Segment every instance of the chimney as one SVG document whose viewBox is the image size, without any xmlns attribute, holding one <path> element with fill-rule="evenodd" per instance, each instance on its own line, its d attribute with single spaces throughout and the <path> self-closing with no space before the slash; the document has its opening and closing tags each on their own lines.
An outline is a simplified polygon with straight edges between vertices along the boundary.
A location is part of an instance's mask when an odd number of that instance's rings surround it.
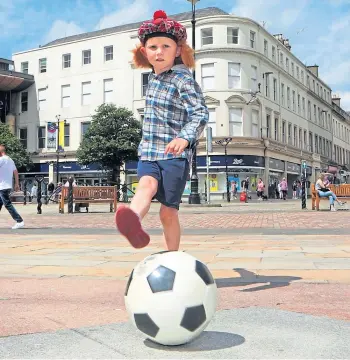
<svg viewBox="0 0 350 360">
<path fill-rule="evenodd" d="M 307 66 L 308 69 L 317 77 L 318 77 L 318 70 L 319 66 L 315 64 L 316 65 L 311 66 Z"/>
<path fill-rule="evenodd" d="M 332 102 L 336 104 L 336 105 L 340 107 L 340 102 L 341 98 L 337 95 L 333 95 L 332 98 Z"/>
</svg>

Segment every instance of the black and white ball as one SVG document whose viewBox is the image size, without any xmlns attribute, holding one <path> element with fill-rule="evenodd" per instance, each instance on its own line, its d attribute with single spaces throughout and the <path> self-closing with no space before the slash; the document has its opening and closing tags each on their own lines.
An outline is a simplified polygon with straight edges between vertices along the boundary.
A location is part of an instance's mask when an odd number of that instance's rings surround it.
<svg viewBox="0 0 350 360">
<path fill-rule="evenodd" d="M 129 278 L 125 293 L 125 303 L 127 311 L 132 322 L 140 331 L 150 339 L 163 345 L 180 345 L 191 341 L 198 336 L 207 326 L 215 313 L 217 302 L 217 288 L 212 275 L 206 265 L 187 253 L 179 251 L 165 251 L 148 256 L 135 267 Z"/>
</svg>

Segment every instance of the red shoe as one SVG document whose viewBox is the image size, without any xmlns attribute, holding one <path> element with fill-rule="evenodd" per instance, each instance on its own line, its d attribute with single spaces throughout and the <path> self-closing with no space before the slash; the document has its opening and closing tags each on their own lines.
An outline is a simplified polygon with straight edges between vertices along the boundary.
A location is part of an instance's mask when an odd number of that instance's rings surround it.
<svg viewBox="0 0 350 360">
<path fill-rule="evenodd" d="M 125 236 L 130 243 L 134 248 L 142 248 L 148 245 L 150 241 L 150 237 L 143 229 L 139 218 L 137 214 L 132 210 L 128 207 L 122 206 L 117 209 L 115 216 L 115 219 L 117 228 L 122 235 Z"/>
</svg>

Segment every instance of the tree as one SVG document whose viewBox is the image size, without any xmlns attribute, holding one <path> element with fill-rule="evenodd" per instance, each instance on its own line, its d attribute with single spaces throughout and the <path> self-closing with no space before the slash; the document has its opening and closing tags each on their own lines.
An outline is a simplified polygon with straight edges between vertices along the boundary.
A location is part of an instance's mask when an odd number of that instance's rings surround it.
<svg viewBox="0 0 350 360">
<path fill-rule="evenodd" d="M 119 183 L 120 168 L 124 162 L 137 159 L 137 151 L 138 145 L 141 139 L 141 125 L 139 121 L 135 119 L 131 111 L 123 107 L 117 107 L 111 104 L 104 104 L 99 106 L 96 112 L 92 117 L 92 121 L 90 126 L 84 136 L 76 155 L 79 163 L 85 165 L 96 163 L 100 165 L 101 169 L 109 171 L 112 184 Z"/>
<path fill-rule="evenodd" d="M 0 144 L 4 144 L 6 147 L 6 151 L 8 155 L 12 158 L 15 163 L 17 168 L 21 171 L 28 170 L 33 167 L 33 163 L 28 153 L 21 143 L 19 139 L 12 134 L 8 125 L 0 123 Z"/>
</svg>

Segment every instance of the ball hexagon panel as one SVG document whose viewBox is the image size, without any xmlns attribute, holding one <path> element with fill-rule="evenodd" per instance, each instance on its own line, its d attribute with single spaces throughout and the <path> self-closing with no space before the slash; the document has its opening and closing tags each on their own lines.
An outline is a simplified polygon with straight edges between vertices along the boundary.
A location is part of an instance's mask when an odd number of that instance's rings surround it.
<svg viewBox="0 0 350 360">
<path fill-rule="evenodd" d="M 151 274 L 147 276 L 147 280 L 152 291 L 154 293 L 174 290 L 173 289 L 176 273 L 172 270 L 166 267 L 161 265 L 161 266 L 157 267 Z"/>
<path fill-rule="evenodd" d="M 206 265 L 201 262 L 197 260 L 196 259 L 195 271 L 204 282 L 207 285 L 214 284 L 214 280 L 212 275 Z"/>
<path fill-rule="evenodd" d="M 203 305 L 199 305 L 199 306 L 188 307 L 185 311 L 180 325 L 189 331 L 193 332 L 197 330 L 200 326 L 204 324 L 206 320 L 206 314 L 205 309 Z"/>
<path fill-rule="evenodd" d="M 159 327 L 158 327 L 147 313 L 142 313 L 144 314 L 134 314 L 134 317 L 135 323 L 138 329 L 145 334 L 151 337 L 156 337 L 159 331 Z"/>
</svg>

